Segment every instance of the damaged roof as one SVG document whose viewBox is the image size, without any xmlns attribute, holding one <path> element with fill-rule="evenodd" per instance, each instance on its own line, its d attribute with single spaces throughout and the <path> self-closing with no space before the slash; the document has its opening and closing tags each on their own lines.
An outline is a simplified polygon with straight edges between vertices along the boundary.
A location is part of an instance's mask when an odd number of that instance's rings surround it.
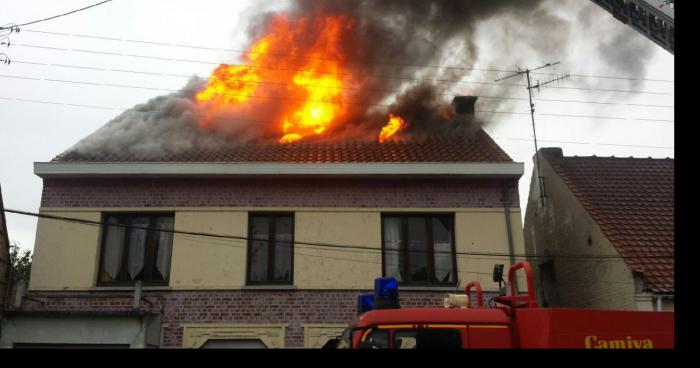
<svg viewBox="0 0 700 368">
<path fill-rule="evenodd" d="M 674 159 L 595 157 L 563 157 L 560 150 L 544 149 L 544 156 L 590 215 L 597 223 L 630 268 L 634 271 L 641 273 L 648 288 L 655 293 L 674 293 Z"/>
<path fill-rule="evenodd" d="M 470 162 L 514 162 L 483 130 L 479 129 L 476 133 L 466 137 L 454 137 L 435 136 L 419 140 L 395 139 L 381 144 L 377 142 L 345 141 L 331 141 L 323 142 L 305 141 L 283 144 L 278 143 L 250 144 L 219 149 L 194 149 L 157 156 L 132 153 L 125 150 L 118 153 L 81 153 L 74 151 L 67 151 L 54 158 L 52 162 L 184 162 L 188 163 L 205 162 L 236 163 L 370 163 L 429 162 L 453 163 Z"/>
</svg>

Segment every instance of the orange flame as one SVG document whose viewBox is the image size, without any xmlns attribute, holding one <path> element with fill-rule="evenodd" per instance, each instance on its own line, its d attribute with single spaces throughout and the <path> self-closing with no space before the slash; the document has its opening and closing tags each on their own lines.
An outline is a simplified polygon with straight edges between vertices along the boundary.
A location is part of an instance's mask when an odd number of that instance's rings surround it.
<svg viewBox="0 0 700 368">
<path fill-rule="evenodd" d="M 279 102 L 277 117 L 279 122 L 277 134 L 281 134 L 280 143 L 286 143 L 296 141 L 308 136 L 323 134 L 346 113 L 347 107 L 341 101 L 345 84 L 353 81 L 341 78 L 345 69 L 342 64 L 343 56 L 340 50 L 341 38 L 350 35 L 355 23 L 343 15 L 327 16 L 311 19 L 304 17 L 290 21 L 285 15 L 277 15 L 271 20 L 267 34 L 250 47 L 244 57 L 249 63 L 245 65 L 221 65 L 215 70 L 207 83 L 194 97 L 200 106 L 205 106 L 208 112 L 200 124 L 207 126 L 216 110 L 271 97 L 269 92 L 259 92 L 270 88 L 270 84 L 287 87 L 283 97 L 274 99 Z M 308 44 L 308 34 L 303 34 L 311 21 L 319 23 L 314 25 L 319 31 Z"/>
<path fill-rule="evenodd" d="M 383 143 L 396 133 L 403 128 L 405 124 L 404 119 L 399 116 L 394 116 L 393 114 L 389 114 L 389 120 L 387 124 L 383 127 L 378 137 L 379 143 Z"/>
<path fill-rule="evenodd" d="M 271 134 L 281 143 L 290 143 L 309 137 L 329 134 L 352 116 L 359 116 L 364 111 L 355 111 L 360 104 L 352 104 L 353 95 L 349 91 L 358 91 L 365 81 L 346 64 L 349 59 L 344 53 L 353 49 L 356 23 L 349 15 L 324 14 L 322 9 L 315 13 L 297 18 L 291 18 L 283 14 L 273 16 L 267 26 L 265 34 L 255 40 L 243 55 L 241 65 L 221 65 L 214 70 L 208 81 L 195 95 L 196 102 L 204 111 L 200 124 L 205 127 L 210 124 L 216 112 L 226 110 L 253 114 L 264 117 L 260 122 L 272 121 L 272 125 L 264 124 L 263 129 L 265 137 Z M 390 115 L 389 122 L 382 128 L 378 139 L 381 144 L 401 130 L 405 124 L 403 118 Z"/>
</svg>

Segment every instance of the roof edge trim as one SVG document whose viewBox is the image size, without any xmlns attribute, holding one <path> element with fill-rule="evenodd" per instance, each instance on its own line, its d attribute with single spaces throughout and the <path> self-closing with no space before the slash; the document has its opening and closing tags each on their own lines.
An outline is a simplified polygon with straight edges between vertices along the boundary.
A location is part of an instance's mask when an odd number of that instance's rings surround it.
<svg viewBox="0 0 700 368">
<path fill-rule="evenodd" d="M 131 177 L 154 176 L 181 177 L 212 176 L 353 176 L 361 175 L 382 176 L 478 176 L 501 177 L 520 177 L 524 172 L 524 164 L 515 162 L 495 163 L 331 163 L 323 164 L 311 163 L 307 164 L 301 163 L 173 163 L 95 162 L 34 162 L 34 173 L 41 178 L 70 177 Z"/>
</svg>

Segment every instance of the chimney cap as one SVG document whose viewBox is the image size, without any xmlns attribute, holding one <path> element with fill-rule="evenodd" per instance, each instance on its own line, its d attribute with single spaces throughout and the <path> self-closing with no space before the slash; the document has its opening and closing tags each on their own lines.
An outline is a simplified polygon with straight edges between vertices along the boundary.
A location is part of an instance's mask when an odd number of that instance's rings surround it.
<svg viewBox="0 0 700 368">
<path fill-rule="evenodd" d="M 563 158 L 563 152 L 562 148 L 558 147 L 546 147 L 540 149 L 541 154 L 545 157 L 550 158 L 559 159 Z"/>
<path fill-rule="evenodd" d="M 475 104 L 479 96 L 463 96 L 459 95 L 454 97 L 452 103 L 453 108 L 456 114 L 475 114 Z"/>
</svg>

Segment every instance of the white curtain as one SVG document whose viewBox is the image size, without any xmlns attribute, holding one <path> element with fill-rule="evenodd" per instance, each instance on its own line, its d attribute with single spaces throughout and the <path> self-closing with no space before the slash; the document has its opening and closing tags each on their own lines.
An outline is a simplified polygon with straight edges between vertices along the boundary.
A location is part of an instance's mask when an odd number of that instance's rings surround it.
<svg viewBox="0 0 700 368">
<path fill-rule="evenodd" d="M 146 238 L 149 230 L 146 230 L 131 228 L 129 242 L 129 252 L 128 267 L 129 279 L 134 280 L 142 270 L 144 265 L 145 255 Z M 131 221 L 131 226 L 142 228 L 145 228 L 149 226 L 149 217 L 136 217 Z"/>
<path fill-rule="evenodd" d="M 158 245 L 156 259 L 156 268 L 160 273 L 164 281 L 168 279 L 171 261 L 173 238 L 173 233 L 169 232 L 158 232 Z M 174 217 L 159 217 L 156 226 L 157 229 L 162 230 L 173 230 L 174 224 Z"/>
<path fill-rule="evenodd" d="M 400 259 L 401 255 L 400 248 L 402 239 L 401 238 L 401 219 L 396 217 L 384 217 L 384 247 L 385 273 L 386 277 L 392 277 L 399 281 L 402 281 L 400 266 Z"/>
<path fill-rule="evenodd" d="M 125 229 L 121 227 L 111 226 L 106 227 L 106 235 L 103 258 L 103 274 L 100 281 L 111 281 L 116 279 L 119 273 L 122 259 L 124 243 Z M 118 223 L 116 219 L 112 217 L 107 222 L 111 224 L 116 224 Z"/>
<path fill-rule="evenodd" d="M 436 217 L 432 219 L 433 223 L 433 240 L 435 276 L 439 282 L 447 282 L 454 281 L 453 263 L 452 254 L 452 239 L 451 228 L 447 220 Z"/>
</svg>

